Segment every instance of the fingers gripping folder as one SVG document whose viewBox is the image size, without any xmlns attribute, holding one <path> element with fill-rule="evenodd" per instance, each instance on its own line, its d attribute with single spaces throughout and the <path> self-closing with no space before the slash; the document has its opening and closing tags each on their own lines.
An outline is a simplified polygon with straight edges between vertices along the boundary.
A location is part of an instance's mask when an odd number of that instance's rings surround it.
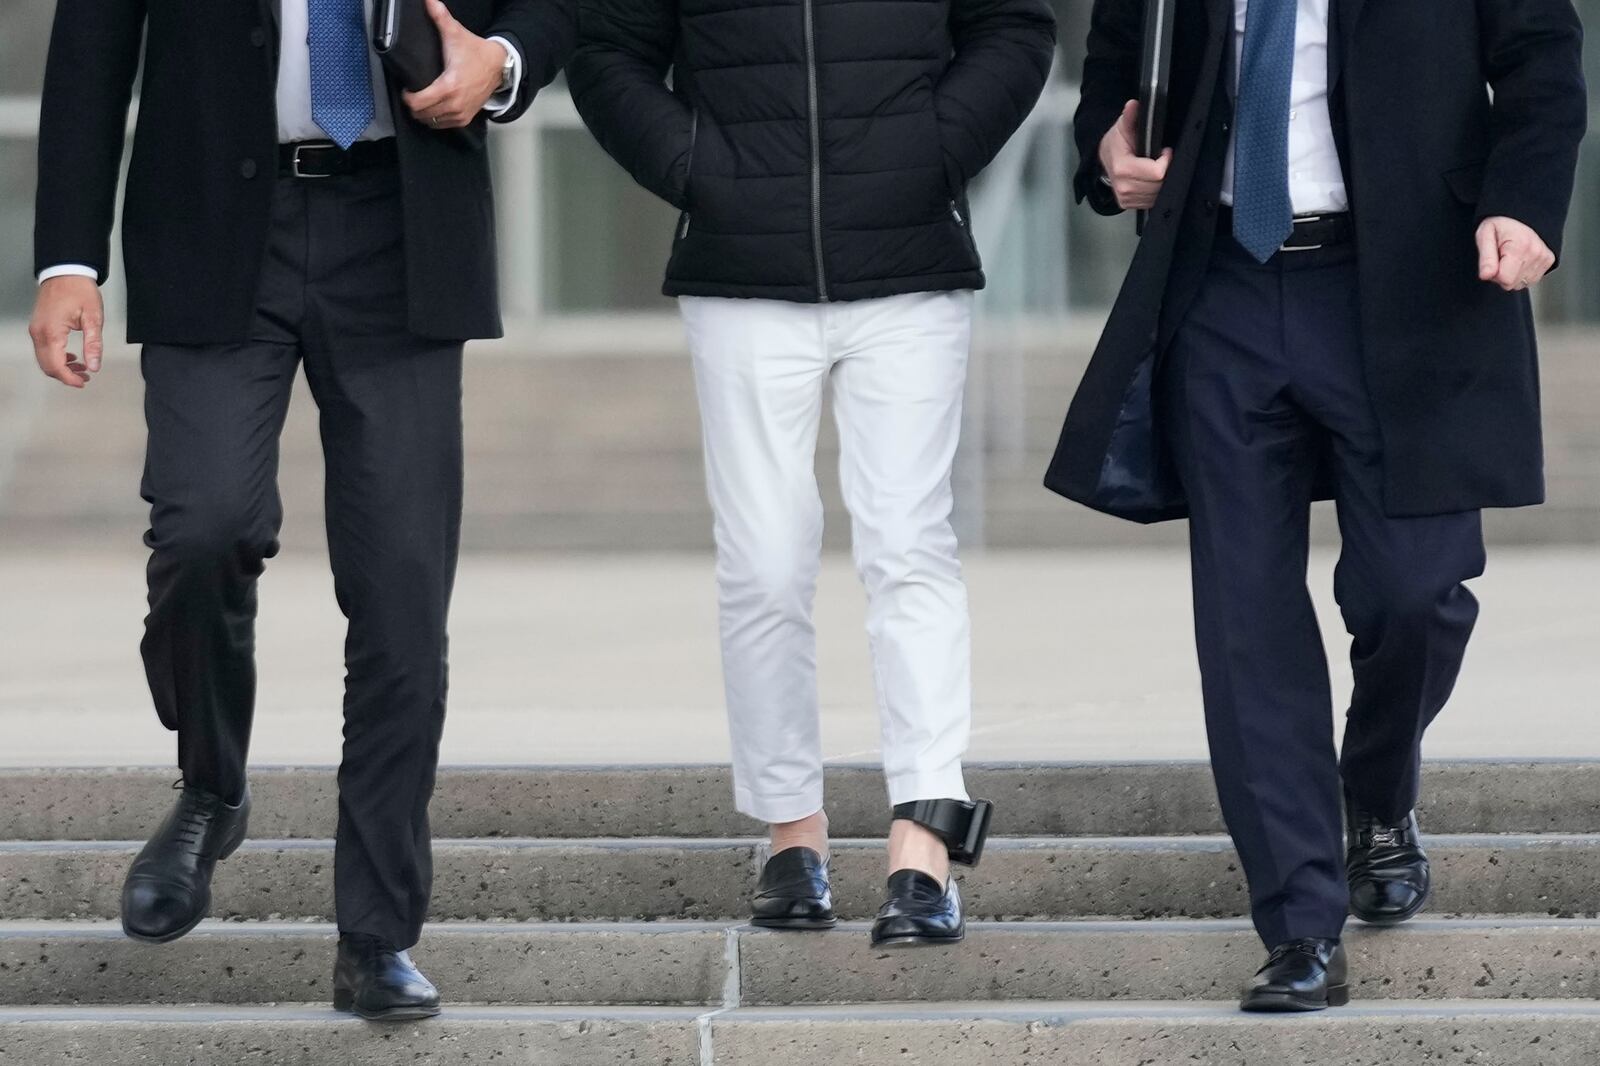
<svg viewBox="0 0 1600 1066">
<path fill-rule="evenodd" d="M 909 820 L 931 831 L 946 843 L 951 862 L 976 867 L 981 857 L 989 829 L 993 805 L 987 800 L 967 801 L 948 799 L 911 801 L 893 806 L 893 814 L 896 819 Z"/>
</svg>

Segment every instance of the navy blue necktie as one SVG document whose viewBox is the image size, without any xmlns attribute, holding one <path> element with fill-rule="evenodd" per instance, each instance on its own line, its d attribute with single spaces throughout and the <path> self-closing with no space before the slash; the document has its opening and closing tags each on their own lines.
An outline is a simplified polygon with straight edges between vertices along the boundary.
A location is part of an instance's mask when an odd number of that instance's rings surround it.
<svg viewBox="0 0 1600 1066">
<path fill-rule="evenodd" d="M 339 146 L 346 149 L 357 140 L 371 122 L 375 113 L 368 49 L 364 0 L 308 0 L 311 108 L 314 121 Z"/>
<path fill-rule="evenodd" d="M 1297 0 L 1248 0 L 1235 121 L 1234 236 L 1261 263 L 1276 253 L 1293 230 L 1293 215 L 1288 186 L 1288 122 L 1294 59 Z"/>
</svg>

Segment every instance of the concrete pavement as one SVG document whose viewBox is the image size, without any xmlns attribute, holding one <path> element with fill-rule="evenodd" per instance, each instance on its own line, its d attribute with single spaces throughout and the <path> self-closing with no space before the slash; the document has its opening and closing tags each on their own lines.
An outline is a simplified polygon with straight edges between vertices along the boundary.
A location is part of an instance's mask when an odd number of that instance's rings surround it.
<svg viewBox="0 0 1600 1066">
<path fill-rule="evenodd" d="M 623 555 L 470 555 L 463 560 L 453 620 L 451 715 L 443 759 L 454 764 L 708 762 L 727 760 L 710 559 L 702 554 Z M 1203 757 L 1205 749 L 1190 628 L 1187 561 L 1180 551 L 1089 551 L 973 554 L 967 562 L 974 617 L 978 708 L 972 758 L 1051 760 Z M 137 651 L 143 612 L 142 551 L 13 550 L 0 557 L 0 736 L 0 765 L 166 765 L 174 745 L 150 709 Z M 1455 700 L 1429 735 L 1429 756 L 1600 756 L 1600 611 L 1591 594 L 1600 584 L 1600 548 L 1492 550 L 1489 572 L 1474 587 L 1486 607 Z M 262 584 L 259 647 L 261 686 L 253 760 L 258 764 L 330 764 L 339 754 L 342 627 L 322 555 L 305 549 L 271 562 Z M 845 557 L 827 558 L 817 609 L 825 746 L 830 761 L 859 762 L 877 756 L 877 724 L 864 636 L 862 596 Z M 1321 553 L 1311 571 L 1340 694 L 1349 687 L 1345 643 L 1329 593 L 1332 557 Z"/>
</svg>

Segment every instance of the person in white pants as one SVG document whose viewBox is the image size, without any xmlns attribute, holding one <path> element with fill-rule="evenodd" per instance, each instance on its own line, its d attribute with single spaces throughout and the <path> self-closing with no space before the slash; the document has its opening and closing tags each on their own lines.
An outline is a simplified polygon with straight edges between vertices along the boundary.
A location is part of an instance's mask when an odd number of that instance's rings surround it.
<svg viewBox="0 0 1600 1066">
<path fill-rule="evenodd" d="M 953 461 L 958 444 L 971 334 L 973 292 L 960 289 L 825 304 L 714 297 L 681 297 L 701 412 L 708 492 L 714 512 L 721 639 L 737 808 L 771 825 L 774 853 L 798 847 L 828 853 L 812 608 L 823 535 L 823 510 L 815 474 L 815 452 L 825 393 L 830 386 L 839 437 L 841 488 L 851 518 L 854 561 L 868 598 L 867 619 L 891 805 L 931 800 L 969 801 L 960 764 L 968 743 L 972 696 L 968 603 L 951 522 Z M 891 828 L 890 871 L 916 870 L 950 884 L 946 839 L 910 819 L 897 819 Z M 831 908 L 820 907 L 789 878 L 766 895 L 781 913 L 757 914 L 757 921 L 785 927 L 832 924 Z"/>
<path fill-rule="evenodd" d="M 834 926 L 817 702 L 812 602 L 821 549 L 822 509 L 813 473 L 824 391 L 831 385 L 842 444 L 842 481 L 864 584 L 892 811 L 887 898 L 872 928 L 874 944 L 953 943 L 964 936 L 964 914 L 949 862 L 977 863 L 991 806 L 968 798 L 961 771 L 971 710 L 968 612 L 950 519 L 952 461 L 957 446 L 975 290 L 985 285 L 965 191 L 1026 118 L 1046 82 L 1055 50 L 1054 14 L 1048 0 L 943 0 L 897 5 L 855 0 L 795 6 L 687 0 L 584 0 L 567 78 L 576 108 L 601 146 L 643 186 L 680 211 L 662 292 L 680 299 L 694 361 L 717 546 L 722 640 L 738 809 L 771 824 L 773 851 L 756 888 L 754 922 L 774 928 L 811 929 Z"/>
</svg>

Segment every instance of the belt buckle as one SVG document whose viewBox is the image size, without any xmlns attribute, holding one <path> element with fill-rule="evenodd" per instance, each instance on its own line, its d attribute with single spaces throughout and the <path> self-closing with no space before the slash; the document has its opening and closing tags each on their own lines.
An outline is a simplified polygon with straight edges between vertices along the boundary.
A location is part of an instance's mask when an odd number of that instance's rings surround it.
<svg viewBox="0 0 1600 1066">
<path fill-rule="evenodd" d="M 1325 245 L 1320 243 L 1313 245 L 1301 245 L 1297 246 L 1286 243 L 1280 247 L 1279 252 L 1304 252 L 1322 249 Z M 1292 225 L 1297 226 L 1302 223 L 1315 223 L 1323 220 L 1323 215 L 1308 215 L 1306 216 L 1297 216 L 1292 219 Z M 1291 240 L 1293 231 L 1291 229 Z"/>
<path fill-rule="evenodd" d="M 291 175 L 298 179 L 320 179 L 333 176 L 327 173 L 307 173 L 302 170 L 302 152 L 309 150 L 316 151 L 321 151 L 334 146 L 314 143 L 301 143 L 295 145 L 291 160 Z"/>
</svg>

